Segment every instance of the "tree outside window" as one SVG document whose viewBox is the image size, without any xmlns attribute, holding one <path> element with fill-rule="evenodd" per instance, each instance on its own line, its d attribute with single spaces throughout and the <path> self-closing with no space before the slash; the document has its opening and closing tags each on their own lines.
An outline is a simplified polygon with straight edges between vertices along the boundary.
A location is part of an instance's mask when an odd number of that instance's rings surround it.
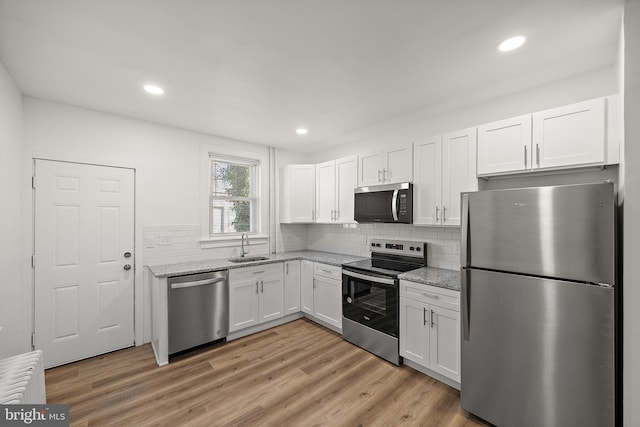
<svg viewBox="0 0 640 427">
<path fill-rule="evenodd" d="M 257 173 L 257 162 L 246 160 L 235 160 L 211 157 L 210 161 L 211 179 L 210 232 L 211 236 L 248 232 L 255 232 L 255 219 L 257 215 L 256 179 Z"/>
</svg>

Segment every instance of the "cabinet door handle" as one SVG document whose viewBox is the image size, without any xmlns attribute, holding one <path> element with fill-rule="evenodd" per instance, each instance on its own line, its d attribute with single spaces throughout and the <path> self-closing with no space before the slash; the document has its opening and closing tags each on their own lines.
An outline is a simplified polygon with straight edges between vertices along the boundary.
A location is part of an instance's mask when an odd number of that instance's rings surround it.
<svg viewBox="0 0 640 427">
<path fill-rule="evenodd" d="M 539 168 L 540 166 L 540 153 L 539 144 L 536 144 L 536 163 Z"/>
<path fill-rule="evenodd" d="M 446 221 L 446 206 L 443 206 L 442 209 L 442 219 L 443 225 Z"/>
<path fill-rule="evenodd" d="M 440 207 L 436 206 L 435 211 L 435 221 L 438 222 L 439 222 L 439 208 Z"/>
<path fill-rule="evenodd" d="M 377 181 L 380 182 L 381 182 L 381 172 L 382 172 L 379 168 L 378 170 L 378 177 Z"/>
<path fill-rule="evenodd" d="M 430 316 L 431 324 L 431 328 L 433 328 L 435 324 L 434 321 L 434 311 L 432 310 L 430 310 Z"/>
<path fill-rule="evenodd" d="M 525 169 L 527 168 L 528 160 L 527 151 L 527 147 L 525 144 L 524 149 L 524 165 Z"/>
<path fill-rule="evenodd" d="M 258 288 L 259 284 L 259 281 L 256 281 L 256 294 L 260 293 L 259 292 Z"/>
<path fill-rule="evenodd" d="M 286 273 L 288 276 L 289 272 L 289 263 L 286 263 Z"/>
<path fill-rule="evenodd" d="M 261 292 L 264 293 L 264 283 L 262 279 L 261 282 Z"/>
<path fill-rule="evenodd" d="M 312 221 L 315 221 L 315 210 L 312 210 Z"/>
<path fill-rule="evenodd" d="M 423 325 L 426 325 L 427 324 L 426 315 L 426 308 L 423 308 Z"/>
<path fill-rule="evenodd" d="M 423 296 L 437 300 L 439 299 L 439 296 L 434 294 L 430 294 L 425 292 L 422 293 Z"/>
</svg>

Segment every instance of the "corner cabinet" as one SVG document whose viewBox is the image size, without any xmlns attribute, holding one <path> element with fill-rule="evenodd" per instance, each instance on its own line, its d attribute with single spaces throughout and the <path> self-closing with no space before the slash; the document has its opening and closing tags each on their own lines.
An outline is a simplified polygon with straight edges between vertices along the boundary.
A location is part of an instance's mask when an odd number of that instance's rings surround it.
<svg viewBox="0 0 640 427">
<path fill-rule="evenodd" d="M 459 226 L 461 217 L 460 206 L 460 192 L 476 191 L 478 187 L 476 175 L 476 128 L 470 128 L 414 142 L 414 225 Z"/>
<path fill-rule="evenodd" d="M 351 156 L 326 162 L 316 165 L 316 175 L 315 179 L 316 185 L 315 197 L 316 211 L 316 222 L 325 223 L 354 223 L 354 189 L 357 185 L 357 156 Z"/>
<path fill-rule="evenodd" d="M 306 260 L 301 260 L 301 278 L 300 282 L 301 292 L 301 310 L 302 312 L 313 316 L 314 310 L 314 262 Z"/>
<path fill-rule="evenodd" d="M 315 221 L 315 187 L 316 165 L 312 164 L 294 164 L 280 168 L 280 223 L 311 223 Z"/>
<path fill-rule="evenodd" d="M 233 332 L 248 327 L 283 317 L 285 309 L 283 270 L 283 263 L 276 263 L 229 270 L 229 331 Z"/>
<path fill-rule="evenodd" d="M 360 187 L 364 186 L 408 182 L 413 182 L 413 146 L 412 148 L 412 144 L 392 147 L 379 151 L 368 153 L 358 155 L 358 181 L 357 185 Z"/>
<path fill-rule="evenodd" d="M 582 102 L 486 124 L 478 127 L 478 150 L 477 171 L 479 176 L 485 176 L 550 169 L 563 169 L 575 167 L 596 166 L 619 163 L 618 105 L 619 96 L 612 96 Z"/>
<path fill-rule="evenodd" d="M 410 360 L 429 370 L 460 384 L 460 323 L 459 292 L 418 283 L 401 280 L 400 285 L 400 355 L 406 359 Z"/>
<path fill-rule="evenodd" d="M 284 261 L 284 315 L 294 314 L 301 311 L 301 260 Z"/>
</svg>

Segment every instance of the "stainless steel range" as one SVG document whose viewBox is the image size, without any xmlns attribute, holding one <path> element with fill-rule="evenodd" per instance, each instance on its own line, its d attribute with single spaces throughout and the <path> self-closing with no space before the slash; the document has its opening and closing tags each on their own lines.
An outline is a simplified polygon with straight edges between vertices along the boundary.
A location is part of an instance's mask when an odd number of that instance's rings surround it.
<svg viewBox="0 0 640 427">
<path fill-rule="evenodd" d="M 343 320 L 342 325 L 343 337 L 350 342 L 396 365 L 400 365 L 402 361 L 399 355 L 399 283 L 398 274 L 426 266 L 426 243 L 407 241 L 372 239 L 370 243 L 371 259 L 342 264 L 343 302 Z"/>
</svg>

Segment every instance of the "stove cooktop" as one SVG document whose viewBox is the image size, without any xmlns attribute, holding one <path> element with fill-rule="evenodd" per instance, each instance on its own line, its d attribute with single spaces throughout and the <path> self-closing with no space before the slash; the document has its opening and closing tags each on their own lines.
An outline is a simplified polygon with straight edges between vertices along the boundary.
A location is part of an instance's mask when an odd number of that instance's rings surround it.
<svg viewBox="0 0 640 427">
<path fill-rule="evenodd" d="M 343 264 L 343 268 L 350 269 L 371 274 L 372 273 L 389 277 L 396 278 L 400 273 L 420 268 L 426 266 L 426 243 L 422 242 L 405 241 L 373 239 L 370 241 L 371 258 L 367 259 Z"/>
</svg>

